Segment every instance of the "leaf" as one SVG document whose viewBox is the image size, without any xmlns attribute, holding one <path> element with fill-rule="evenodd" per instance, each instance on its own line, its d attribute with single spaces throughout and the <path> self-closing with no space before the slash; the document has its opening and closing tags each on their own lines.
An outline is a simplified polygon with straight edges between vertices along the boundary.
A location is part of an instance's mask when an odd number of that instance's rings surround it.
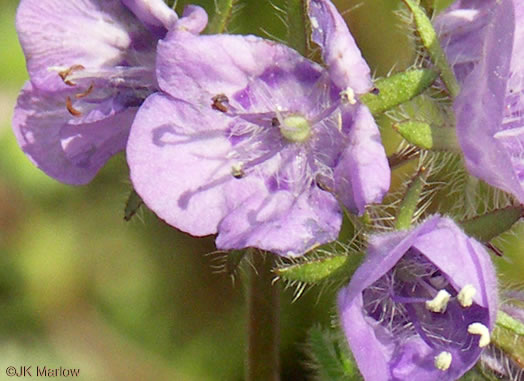
<svg viewBox="0 0 524 381">
<path fill-rule="evenodd" d="M 377 80 L 374 84 L 377 90 L 371 93 L 365 94 L 360 97 L 361 101 L 366 104 L 372 113 L 376 115 L 395 107 L 410 100 L 423 92 L 432 85 L 438 75 L 434 70 L 426 69 L 415 69 L 395 74 L 389 77 Z"/>
<path fill-rule="evenodd" d="M 360 381 L 362 379 L 355 362 L 348 350 L 346 344 L 341 342 L 334 333 L 316 326 L 310 329 L 308 333 L 309 351 L 310 356 L 314 362 L 320 380 L 331 381 Z"/>
<path fill-rule="evenodd" d="M 133 188 L 127 199 L 124 211 L 124 220 L 126 221 L 130 221 L 133 216 L 135 215 L 139 208 L 143 205 L 143 201 L 141 198 Z"/>
<path fill-rule="evenodd" d="M 456 137 L 455 129 L 450 127 L 435 127 L 427 123 L 418 121 L 405 121 L 407 122 L 395 123 L 392 126 L 407 142 L 423 149 L 453 152 L 460 153 L 461 150 Z"/>
<path fill-rule="evenodd" d="M 287 32 L 287 41 L 288 45 L 296 50 L 304 56 L 307 56 L 308 46 L 308 28 L 306 22 L 307 17 L 305 0 L 286 0 L 286 18 L 288 31 Z"/>
<path fill-rule="evenodd" d="M 493 211 L 461 222 L 460 224 L 466 233 L 480 241 L 487 242 L 508 230 L 518 221 L 524 216 L 524 210 L 522 206 L 512 206 Z"/>
<path fill-rule="evenodd" d="M 491 338 L 492 344 L 499 348 L 509 356 L 512 360 L 518 364 L 524 364 L 524 325 L 520 322 L 502 311 L 498 311 L 496 326 L 492 333 Z"/>
<path fill-rule="evenodd" d="M 296 281 L 308 284 L 313 284 L 327 280 L 344 280 L 349 279 L 360 263 L 364 255 L 356 254 L 351 255 L 337 256 L 331 256 L 309 260 L 305 262 L 280 267 L 274 272 L 286 281 Z"/>
</svg>

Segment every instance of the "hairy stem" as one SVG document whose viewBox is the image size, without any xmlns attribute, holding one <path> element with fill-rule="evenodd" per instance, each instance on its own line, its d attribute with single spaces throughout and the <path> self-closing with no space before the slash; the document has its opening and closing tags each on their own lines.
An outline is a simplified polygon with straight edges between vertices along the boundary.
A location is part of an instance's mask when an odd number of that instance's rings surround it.
<svg viewBox="0 0 524 381">
<path fill-rule="evenodd" d="M 274 259 L 272 254 L 254 250 L 251 253 L 248 284 L 248 335 L 246 377 L 246 381 L 278 381 L 280 372 L 279 349 L 280 334 L 279 330 L 280 300 L 279 286 L 271 283 L 274 277 L 272 270 L 274 266 Z"/>
</svg>

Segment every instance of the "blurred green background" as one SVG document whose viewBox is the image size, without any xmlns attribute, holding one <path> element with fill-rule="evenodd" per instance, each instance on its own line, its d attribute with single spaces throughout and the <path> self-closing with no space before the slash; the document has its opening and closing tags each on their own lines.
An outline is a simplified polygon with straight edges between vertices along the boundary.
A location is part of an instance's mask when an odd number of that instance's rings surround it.
<svg viewBox="0 0 524 381">
<path fill-rule="evenodd" d="M 123 208 L 130 189 L 124 155 L 112 159 L 91 184 L 83 187 L 66 186 L 47 177 L 32 165 L 18 147 L 10 128 L 12 112 L 18 91 L 27 77 L 23 56 L 14 29 L 14 15 L 18 1 L 0 0 L 0 332 L 0 380 L 7 379 L 4 373 L 7 366 L 43 366 L 81 369 L 79 380 L 242 380 L 245 333 L 245 304 L 241 275 L 233 283 L 227 274 L 217 272 L 215 268 L 221 257 L 214 252 L 213 238 L 196 239 L 170 228 L 148 211 L 142 211 L 130 222 L 123 221 Z M 350 0 L 337 2 L 376 76 L 405 68 L 412 60 L 412 48 L 393 11 L 399 7 L 398 1 Z M 292 304 L 293 290 L 284 290 L 282 298 L 282 380 L 310 379 L 304 348 L 306 331 L 314 322 L 329 326 L 334 316 L 334 291 L 311 290 Z M 250 0 L 238 14 L 232 27 L 232 32 L 265 34 L 283 38 L 286 29 L 275 15 L 269 0 Z M 506 249 L 506 257 L 498 261 L 504 281 L 513 285 L 521 285 L 524 271 L 523 240 L 524 228 L 522 224 L 498 241 Z M 384 137 L 391 149 L 396 143 L 391 132 L 385 130 Z M 213 0 L 194 2 L 212 10 Z M 188 1 L 179 1 L 179 9 Z"/>
</svg>

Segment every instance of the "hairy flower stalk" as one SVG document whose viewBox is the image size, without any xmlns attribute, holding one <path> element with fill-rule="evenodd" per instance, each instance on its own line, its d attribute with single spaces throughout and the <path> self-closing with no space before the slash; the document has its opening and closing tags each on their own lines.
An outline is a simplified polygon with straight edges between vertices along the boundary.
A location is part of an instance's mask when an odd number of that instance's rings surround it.
<svg viewBox="0 0 524 381">
<path fill-rule="evenodd" d="M 336 239 L 343 218 L 339 201 L 352 211 L 361 214 L 367 204 L 380 201 L 389 187 L 390 173 L 378 129 L 367 107 L 359 102 L 358 96 L 371 90 L 370 72 L 344 22 L 334 6 L 328 0 L 310 0 L 308 6 L 314 41 L 321 47 L 325 68 L 305 58 L 289 47 L 253 36 L 224 35 L 194 36 L 177 27 L 159 44 L 157 67 L 159 85 L 162 91 L 149 97 L 141 108 L 133 125 L 127 151 L 133 184 L 147 205 L 168 223 L 193 235 L 217 234 L 217 247 L 223 249 L 254 247 L 289 256 L 299 255 L 320 244 Z"/>
<path fill-rule="evenodd" d="M 22 0 L 17 11 L 16 27 L 26 59 L 30 80 L 26 83 L 19 96 L 13 119 L 14 132 L 22 149 L 39 168 L 59 181 L 72 184 L 82 184 L 88 182 L 111 156 L 125 148 L 130 127 L 137 110 L 147 96 L 157 90 L 155 63 L 157 41 L 176 24 L 184 25 L 197 33 L 205 26 L 205 19 L 197 26 L 192 16 L 178 20 L 177 14 L 160 0 L 57 1 L 51 0 Z"/>
<path fill-rule="evenodd" d="M 461 85 L 461 92 L 454 102 L 457 134 L 463 153 L 466 165 L 470 173 L 491 185 L 513 194 L 520 202 L 524 204 L 524 68 L 523 64 L 524 38 L 524 25 L 520 21 L 524 15 L 524 2 L 511 0 L 483 1 L 458 0 L 448 10 L 437 17 L 435 27 L 440 33 L 440 38 L 449 60 Z"/>
<path fill-rule="evenodd" d="M 339 312 L 343 329 L 360 370 L 366 380 L 456 380 L 475 364 L 483 350 L 490 343 L 490 333 L 495 323 L 497 307 L 497 296 L 495 272 L 487 253 L 481 244 L 465 235 L 451 219 L 435 216 L 408 232 L 398 232 L 371 236 L 367 258 L 353 276 L 349 285 L 340 292 L 338 299 Z"/>
</svg>

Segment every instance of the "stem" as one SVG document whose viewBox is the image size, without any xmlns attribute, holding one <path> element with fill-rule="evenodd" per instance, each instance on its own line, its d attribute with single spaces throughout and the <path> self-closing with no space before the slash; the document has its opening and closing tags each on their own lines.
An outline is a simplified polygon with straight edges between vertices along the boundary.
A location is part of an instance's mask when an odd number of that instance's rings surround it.
<svg viewBox="0 0 524 381">
<path fill-rule="evenodd" d="M 280 299 L 279 286 L 272 284 L 274 261 L 272 254 L 254 250 L 251 253 L 251 265 L 249 269 L 248 290 L 248 335 L 246 377 L 246 381 L 278 381 L 280 369 L 279 348 L 280 331 L 279 327 Z"/>
</svg>

